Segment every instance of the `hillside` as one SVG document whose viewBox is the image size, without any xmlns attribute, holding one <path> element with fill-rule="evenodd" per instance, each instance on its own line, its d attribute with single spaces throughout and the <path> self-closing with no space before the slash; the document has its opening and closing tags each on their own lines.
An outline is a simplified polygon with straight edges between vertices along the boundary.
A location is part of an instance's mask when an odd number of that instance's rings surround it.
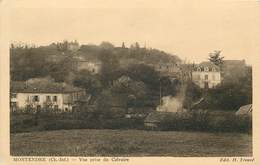
<svg viewBox="0 0 260 165">
<path fill-rule="evenodd" d="M 155 65 L 161 63 L 172 63 L 174 64 L 182 62 L 178 56 L 170 54 L 160 50 L 149 48 L 141 48 L 137 44 L 129 48 L 125 47 L 115 47 L 111 44 L 107 42 L 104 42 L 99 45 L 80 45 L 73 42 L 68 42 L 66 41 L 62 43 L 53 43 L 49 45 L 45 46 L 34 47 L 30 47 L 26 45 L 11 45 L 10 53 L 11 63 L 11 80 L 26 80 L 31 78 L 40 77 L 50 76 L 54 78 L 58 81 L 64 81 L 64 78 L 60 77 L 61 75 L 68 76 L 69 72 L 74 72 L 73 67 L 76 61 L 81 60 L 90 61 L 102 61 L 102 59 L 104 63 L 104 56 L 108 56 L 106 58 L 112 58 L 116 59 L 121 67 L 127 66 L 133 64 L 149 64 Z"/>
</svg>

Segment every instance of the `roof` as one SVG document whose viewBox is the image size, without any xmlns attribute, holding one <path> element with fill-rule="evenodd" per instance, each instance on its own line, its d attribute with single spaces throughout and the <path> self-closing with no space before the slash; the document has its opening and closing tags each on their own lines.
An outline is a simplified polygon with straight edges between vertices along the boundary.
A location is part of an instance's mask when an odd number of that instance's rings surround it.
<svg viewBox="0 0 260 165">
<path fill-rule="evenodd" d="M 72 86 L 72 85 L 67 84 L 63 83 L 49 82 L 35 82 L 13 81 L 15 82 L 11 82 L 10 87 L 11 92 L 20 93 L 70 93 L 75 92 L 84 91 L 84 89 Z"/>
<path fill-rule="evenodd" d="M 194 69 L 200 68 L 202 72 L 203 70 L 204 72 L 204 68 L 206 67 L 210 68 L 209 69 L 210 72 L 212 68 L 213 68 L 218 71 L 219 71 L 220 67 L 219 69 L 219 66 L 215 65 L 214 63 L 205 61 L 206 62 L 202 62 L 199 64 L 195 65 Z"/>
<path fill-rule="evenodd" d="M 252 104 L 248 104 L 248 105 L 241 106 L 237 112 L 236 111 L 236 115 L 245 115 L 253 113 L 252 112 Z"/>
</svg>

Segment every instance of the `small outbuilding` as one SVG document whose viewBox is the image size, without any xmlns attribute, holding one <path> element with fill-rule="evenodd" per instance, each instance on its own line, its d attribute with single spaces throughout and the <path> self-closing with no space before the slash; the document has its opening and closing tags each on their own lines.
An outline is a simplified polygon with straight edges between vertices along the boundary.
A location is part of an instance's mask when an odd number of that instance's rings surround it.
<svg viewBox="0 0 260 165">
<path fill-rule="evenodd" d="M 159 123 L 164 120 L 164 118 L 168 116 L 171 113 L 169 112 L 161 112 L 155 111 L 157 112 L 153 112 L 148 115 L 145 119 L 144 122 L 144 126 L 147 128 L 157 128 Z"/>
<path fill-rule="evenodd" d="M 248 105 L 241 106 L 237 112 L 234 114 L 239 115 L 250 115 L 251 117 L 252 113 L 252 104 L 248 104 Z"/>
</svg>

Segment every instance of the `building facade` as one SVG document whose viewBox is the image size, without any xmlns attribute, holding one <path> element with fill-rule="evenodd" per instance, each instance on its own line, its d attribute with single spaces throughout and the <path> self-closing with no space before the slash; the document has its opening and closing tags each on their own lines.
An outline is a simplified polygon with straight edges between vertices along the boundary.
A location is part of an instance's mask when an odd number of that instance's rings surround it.
<svg viewBox="0 0 260 165">
<path fill-rule="evenodd" d="M 25 109 L 29 107 L 34 108 L 40 108 L 47 107 L 61 110 L 68 111 L 72 110 L 76 103 L 77 102 L 85 98 L 86 94 L 84 89 L 79 88 L 75 87 L 62 83 L 49 83 L 43 82 L 45 83 L 40 83 L 34 84 L 36 83 L 20 82 L 12 82 L 11 85 L 10 98 L 11 110 Z"/>
<path fill-rule="evenodd" d="M 220 68 L 217 66 L 209 62 L 204 62 L 198 65 L 194 66 L 194 68 L 192 72 L 192 81 L 196 84 L 201 88 L 212 88 L 216 86 L 221 83 L 221 75 Z"/>
<path fill-rule="evenodd" d="M 81 60 L 83 61 L 77 61 L 77 69 L 80 70 L 87 70 L 92 74 L 98 74 L 100 72 L 101 68 L 101 62 L 85 61 Z"/>
</svg>

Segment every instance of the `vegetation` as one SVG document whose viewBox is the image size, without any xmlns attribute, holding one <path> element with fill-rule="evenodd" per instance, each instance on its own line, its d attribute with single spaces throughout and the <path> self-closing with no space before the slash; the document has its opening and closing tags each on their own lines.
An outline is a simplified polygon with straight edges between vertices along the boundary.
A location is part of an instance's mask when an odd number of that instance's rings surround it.
<svg viewBox="0 0 260 165">
<path fill-rule="evenodd" d="M 188 112 L 177 114 L 170 114 L 164 117 L 162 121 L 160 123 L 158 128 L 156 129 L 163 130 L 175 130 L 173 131 L 180 130 L 197 131 L 218 132 L 244 132 L 251 133 L 252 129 L 252 118 L 248 116 L 236 116 L 234 112 L 208 111 L 194 111 L 192 112 Z"/>
<path fill-rule="evenodd" d="M 11 113 L 11 131 L 16 132 L 38 130 L 73 129 L 94 128 L 109 128 L 113 129 L 122 128 L 143 128 L 142 121 L 144 117 L 152 110 L 154 111 L 160 102 L 160 96 L 176 96 L 183 95 L 183 107 L 189 110 L 193 109 L 192 104 L 203 97 L 205 101 L 204 105 L 197 109 L 233 111 L 243 105 L 252 103 L 252 69 L 249 65 L 243 68 L 243 74 L 231 78 L 225 75 L 221 84 L 213 89 L 201 89 L 197 86 L 189 79 L 186 81 L 177 76 L 173 77 L 162 76 L 151 66 L 161 63 L 176 63 L 180 61 L 178 57 L 155 49 L 149 49 L 142 47 L 136 43 L 127 48 L 123 42 L 122 47 L 116 47 L 108 42 L 103 42 L 99 45 L 83 45 L 75 49 L 70 49 L 69 42 L 65 41 L 60 43 L 54 43 L 50 45 L 37 47 L 25 45 L 11 45 L 11 80 L 18 81 L 24 81 L 32 78 L 49 76 L 58 82 L 66 82 L 85 89 L 88 94 L 92 94 L 90 102 L 80 104 L 75 112 L 57 114 L 44 109 L 40 114 L 33 114 L 29 112 L 19 114 L 15 113 Z M 232 115 L 216 120 L 216 125 L 210 123 L 215 121 L 215 117 L 209 118 L 203 114 L 191 114 L 188 122 L 181 117 L 167 119 L 161 126 L 162 130 L 174 130 L 225 131 L 236 131 L 247 132 L 250 127 L 250 119 L 241 122 L 245 125 L 238 125 L 241 120 Z M 96 60 L 103 63 L 99 74 L 93 74 L 87 70 L 78 71 L 75 67 L 78 58 L 83 58 L 83 60 Z M 222 65 L 224 59 L 220 55 L 221 51 L 216 51 L 210 55 L 209 60 L 217 65 Z M 143 118 L 135 119 L 126 119 L 124 115 L 128 114 L 130 109 Z M 187 65 L 182 68 L 181 74 L 188 73 L 186 77 L 190 77 L 192 65 Z M 232 120 L 230 128 L 225 127 L 227 121 Z M 204 120 L 197 120 L 197 116 Z M 77 47 L 77 42 L 73 42 Z M 220 125 L 217 120 L 221 120 Z M 179 123 L 179 125 L 174 125 L 174 123 Z M 33 125 L 32 129 L 29 125 Z"/>
<path fill-rule="evenodd" d="M 218 50 L 219 51 L 215 50 L 214 52 L 209 54 L 209 61 L 218 66 L 221 66 L 222 65 L 224 61 L 223 62 L 224 57 L 221 57 L 220 53 L 222 52 Z"/>
<path fill-rule="evenodd" d="M 44 77 L 48 76 L 59 82 L 71 83 L 76 86 L 85 88 L 88 93 L 92 95 L 92 102 L 100 106 L 96 108 L 98 109 L 106 107 L 101 105 L 103 99 L 114 100 L 117 98 L 121 98 L 122 104 L 132 107 L 151 106 L 155 108 L 159 103 L 159 91 L 160 77 L 153 67 L 148 66 L 148 64 L 158 64 L 159 61 L 164 62 L 168 62 L 170 61 L 174 63 L 181 61 L 177 56 L 171 55 L 159 50 L 143 48 L 137 43 L 128 48 L 127 49 L 123 43 L 122 47 L 116 47 L 108 42 L 103 42 L 99 45 L 81 45 L 77 50 L 70 50 L 68 40 L 60 43 L 53 43 L 50 45 L 37 47 L 25 45 L 11 45 L 10 51 L 11 65 L 11 80 L 18 81 L 24 81 L 33 78 Z M 89 71 L 85 70 L 78 71 L 75 65 L 78 57 L 83 58 L 83 60 L 90 60 L 100 61 L 102 65 L 100 73 L 96 75 L 91 74 Z M 173 90 L 164 89 L 165 94 L 176 94 L 176 86 L 172 83 L 168 83 L 161 86 L 171 86 Z M 120 82 L 123 77 L 130 79 L 125 82 Z M 119 103 L 111 103 L 114 105 Z M 130 63 L 127 61 L 133 61 Z M 77 43 L 76 41 L 72 43 Z"/>
<path fill-rule="evenodd" d="M 183 132 L 172 132 L 163 131 L 159 132 L 139 130 L 108 130 L 82 129 L 80 130 L 65 130 L 40 132 L 24 133 L 11 134 L 10 139 L 10 152 L 12 156 L 177 156 L 203 157 L 212 156 L 224 157 L 229 156 L 252 156 L 252 135 L 233 133 L 225 133 L 217 134 L 213 133 Z M 64 141 L 68 145 L 64 145 Z"/>
<path fill-rule="evenodd" d="M 148 129 L 144 125 L 144 118 L 147 114 L 140 117 L 125 118 L 125 109 L 119 108 L 118 109 L 105 107 L 107 108 L 100 108 L 94 111 L 89 111 L 86 109 L 80 111 L 68 112 L 54 111 L 51 109 L 42 109 L 36 112 L 32 111 L 26 111 L 24 112 L 18 111 L 10 113 L 11 119 L 10 128 L 12 133 L 26 132 L 51 130 L 68 129 L 116 129 Z M 252 118 L 248 116 L 236 116 L 234 112 L 212 111 L 190 111 L 182 113 L 173 113 L 165 115 L 160 121 L 157 130 L 172 131 L 181 131 L 185 130 L 194 131 L 221 132 L 241 132 L 250 133 L 252 129 Z M 110 102 L 104 102 L 104 104 L 108 104 Z M 98 106 L 104 106 L 102 103 Z"/>
<path fill-rule="evenodd" d="M 113 71 L 110 69 L 116 69 L 120 66 L 126 66 L 124 65 L 120 65 L 132 60 L 140 62 L 138 63 L 155 64 L 159 62 L 159 61 L 164 62 L 179 62 L 180 60 L 177 56 L 168 54 L 162 51 L 154 49 L 141 48 L 138 43 L 130 48 L 122 47 L 114 47 L 111 43 L 107 42 L 103 42 L 99 45 L 81 45 L 78 49 L 74 50 L 70 50 L 68 47 L 69 42 L 67 41 L 57 43 L 53 43 L 49 45 L 36 47 L 25 44 L 12 44 L 10 48 L 11 68 L 11 80 L 20 80 L 24 81 L 30 78 L 43 77 L 50 74 L 57 81 L 65 81 L 70 72 L 74 72 L 73 68 L 75 60 L 76 59 L 72 57 L 81 57 L 86 60 L 98 60 L 103 62 L 103 76 L 110 78 L 111 75 L 105 75 L 106 71 Z M 59 77 L 57 80 L 57 75 Z"/>
</svg>

